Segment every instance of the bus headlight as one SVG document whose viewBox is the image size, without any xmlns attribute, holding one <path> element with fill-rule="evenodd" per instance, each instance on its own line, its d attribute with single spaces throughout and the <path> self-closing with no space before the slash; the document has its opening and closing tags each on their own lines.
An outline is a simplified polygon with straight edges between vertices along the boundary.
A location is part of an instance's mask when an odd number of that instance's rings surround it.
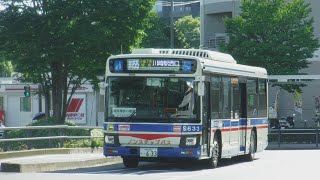
<svg viewBox="0 0 320 180">
<path fill-rule="evenodd" d="M 192 146 L 196 145 L 197 137 L 186 137 L 186 146 Z"/>
<path fill-rule="evenodd" d="M 115 142 L 115 137 L 112 135 L 105 135 L 105 143 L 108 144 L 114 144 Z"/>
</svg>

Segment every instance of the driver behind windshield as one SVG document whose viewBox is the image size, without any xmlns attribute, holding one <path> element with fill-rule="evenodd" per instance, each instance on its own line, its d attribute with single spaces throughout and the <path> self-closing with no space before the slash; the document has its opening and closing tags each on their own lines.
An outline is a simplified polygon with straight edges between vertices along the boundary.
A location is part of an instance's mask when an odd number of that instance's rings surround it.
<svg viewBox="0 0 320 180">
<path fill-rule="evenodd" d="M 178 105 L 177 114 L 182 115 L 190 115 L 192 114 L 193 106 L 192 102 L 193 90 L 193 86 L 192 82 L 187 81 L 188 88 L 181 103 Z"/>
</svg>

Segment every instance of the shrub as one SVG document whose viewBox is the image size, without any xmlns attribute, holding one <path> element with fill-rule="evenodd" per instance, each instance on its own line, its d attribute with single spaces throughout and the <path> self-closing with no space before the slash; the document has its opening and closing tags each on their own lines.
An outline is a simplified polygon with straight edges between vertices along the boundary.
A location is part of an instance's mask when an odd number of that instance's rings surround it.
<svg viewBox="0 0 320 180">
<path fill-rule="evenodd" d="M 6 148 L 7 151 L 20 150 L 24 150 L 34 148 L 34 149 L 45 148 L 55 148 L 62 147 L 62 143 L 64 142 L 63 147 L 70 148 L 93 147 L 91 148 L 99 147 L 103 147 L 103 140 L 94 138 L 95 139 L 65 139 L 67 140 L 60 139 L 38 140 L 27 141 L 11 142 L 4 143 L 4 142 L 0 143 L 0 151 L 2 151 Z M 64 135 L 65 136 L 103 136 L 103 130 L 77 129 L 35 129 L 33 130 L 13 130 L 7 131 L 6 135 L 6 139 L 22 138 L 31 137 L 41 137 L 60 136 Z M 51 118 L 43 118 L 26 126 L 51 126 L 55 125 L 54 120 L 55 119 Z M 66 122 L 65 125 L 72 126 L 76 126 L 76 123 Z"/>
</svg>

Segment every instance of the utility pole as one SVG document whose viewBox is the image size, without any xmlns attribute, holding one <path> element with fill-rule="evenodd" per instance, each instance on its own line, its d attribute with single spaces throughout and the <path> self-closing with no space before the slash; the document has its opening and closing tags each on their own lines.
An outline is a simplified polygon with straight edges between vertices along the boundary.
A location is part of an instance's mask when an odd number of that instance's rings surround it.
<svg viewBox="0 0 320 180">
<path fill-rule="evenodd" d="M 174 48 L 174 22 L 173 22 L 174 20 L 173 15 L 174 5 L 173 0 L 171 0 L 171 4 L 170 19 L 170 47 L 173 48 Z"/>
</svg>

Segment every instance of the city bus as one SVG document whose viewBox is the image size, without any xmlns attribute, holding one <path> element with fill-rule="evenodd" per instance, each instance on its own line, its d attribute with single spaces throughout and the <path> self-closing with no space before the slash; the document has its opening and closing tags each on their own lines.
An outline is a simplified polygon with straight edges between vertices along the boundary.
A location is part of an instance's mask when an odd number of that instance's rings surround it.
<svg viewBox="0 0 320 180">
<path fill-rule="evenodd" d="M 104 87 L 105 99 L 104 144 L 103 152 L 105 156 L 122 156 L 124 167 L 129 168 L 136 168 L 139 162 L 146 161 L 166 161 L 201 160 L 211 168 L 218 167 L 221 158 L 230 158 L 236 156 L 241 156 L 248 160 L 253 160 L 256 153 L 264 150 L 268 142 L 267 136 L 268 132 L 267 109 L 267 71 L 263 68 L 237 64 L 233 57 L 228 54 L 208 50 L 186 49 L 136 49 L 130 54 L 123 54 L 111 56 L 106 63 L 106 74 Z"/>
</svg>

